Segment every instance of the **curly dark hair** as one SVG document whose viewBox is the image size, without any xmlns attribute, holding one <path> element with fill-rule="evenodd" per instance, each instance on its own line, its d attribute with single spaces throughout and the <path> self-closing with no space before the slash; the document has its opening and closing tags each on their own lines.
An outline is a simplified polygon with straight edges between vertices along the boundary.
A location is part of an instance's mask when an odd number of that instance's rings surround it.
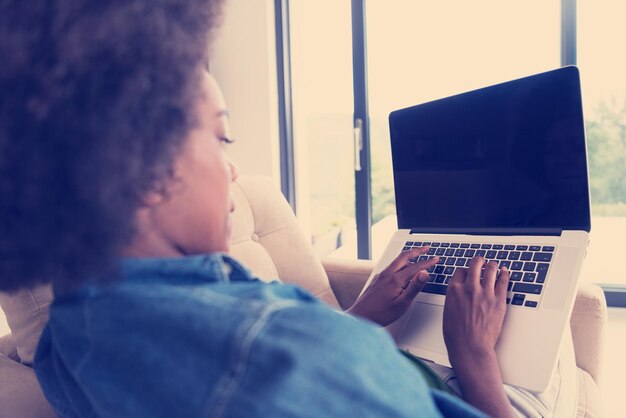
<svg viewBox="0 0 626 418">
<path fill-rule="evenodd" d="M 202 76 L 201 68 L 208 64 L 208 43 L 221 15 L 221 0 L 0 0 L 0 193 L 0 289 L 10 291 L 50 281 L 60 288 L 74 287 L 87 279 L 95 279 L 110 271 L 123 246 L 128 244 L 134 235 L 134 215 L 145 192 L 160 188 L 171 175 L 173 161 L 194 121 L 193 110 Z"/>
</svg>

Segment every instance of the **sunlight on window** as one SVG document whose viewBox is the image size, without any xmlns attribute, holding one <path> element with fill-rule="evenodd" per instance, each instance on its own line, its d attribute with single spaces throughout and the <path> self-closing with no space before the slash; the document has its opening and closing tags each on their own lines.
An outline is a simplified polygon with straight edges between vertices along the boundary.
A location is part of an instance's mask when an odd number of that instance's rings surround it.
<svg viewBox="0 0 626 418">
<path fill-rule="evenodd" d="M 369 87 L 369 100 L 371 119 L 372 181 L 373 223 L 378 222 L 385 217 L 395 213 L 395 208 L 388 125 L 388 115 L 393 110 L 559 67 L 560 53 L 560 0 L 535 0 L 520 2 L 506 2 L 494 0 L 480 0 L 469 2 L 449 1 L 383 1 L 369 0 L 367 4 L 367 32 Z M 426 199 L 428 185 L 423 185 Z"/>
<path fill-rule="evenodd" d="M 355 209 L 355 186 L 353 166 L 353 120 L 351 10 L 349 1 L 322 0 L 314 1 L 290 1 L 291 35 L 292 84 L 298 213 L 299 219 L 310 233 L 312 244 L 320 256 L 326 255 L 356 234 Z M 356 250 L 347 256 L 356 258 Z"/>
</svg>

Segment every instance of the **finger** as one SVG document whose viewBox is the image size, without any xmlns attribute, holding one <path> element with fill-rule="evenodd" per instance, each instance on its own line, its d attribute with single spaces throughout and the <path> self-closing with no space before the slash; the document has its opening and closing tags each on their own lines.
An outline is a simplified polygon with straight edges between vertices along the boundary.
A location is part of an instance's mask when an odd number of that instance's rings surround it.
<svg viewBox="0 0 626 418">
<path fill-rule="evenodd" d="M 406 264 L 404 268 L 405 270 L 414 272 L 427 269 L 437 264 L 439 260 L 439 256 L 434 256 L 436 257 L 430 258 L 430 259 L 417 262 L 414 264 Z"/>
<path fill-rule="evenodd" d="M 419 248 L 414 248 L 408 251 L 405 251 L 399 254 L 389 265 L 386 269 L 391 272 L 395 272 L 405 267 L 411 258 L 419 257 L 421 255 L 426 253 L 429 249 L 429 247 L 417 247 Z"/>
<path fill-rule="evenodd" d="M 508 287 L 510 280 L 510 274 L 507 268 L 503 267 L 500 271 L 497 281 L 495 285 L 495 293 L 498 299 L 506 299 L 508 291 Z"/>
<path fill-rule="evenodd" d="M 465 281 L 467 277 L 468 273 L 468 269 L 466 268 L 456 268 L 455 272 L 451 278 L 449 285 L 456 284 L 456 283 L 463 284 Z"/>
<path fill-rule="evenodd" d="M 497 262 L 491 261 L 485 265 L 483 273 L 483 279 L 482 284 L 485 289 L 492 292 L 494 291 L 498 266 Z"/>
<path fill-rule="evenodd" d="M 465 281 L 475 285 L 479 285 L 483 267 L 485 263 L 485 258 L 478 256 L 471 259 L 468 271 L 467 276 Z"/>
<path fill-rule="evenodd" d="M 408 285 L 400 297 L 411 299 L 412 300 L 420 292 L 424 285 L 428 280 L 429 274 L 424 271 L 420 271 L 410 280 Z"/>
</svg>

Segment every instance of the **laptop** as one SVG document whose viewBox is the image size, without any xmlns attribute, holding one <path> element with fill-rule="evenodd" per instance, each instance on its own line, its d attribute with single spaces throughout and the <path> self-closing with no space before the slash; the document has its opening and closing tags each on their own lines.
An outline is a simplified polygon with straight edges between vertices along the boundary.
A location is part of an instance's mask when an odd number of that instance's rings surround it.
<svg viewBox="0 0 626 418">
<path fill-rule="evenodd" d="M 590 229 L 590 206 L 585 133 L 578 68 L 570 66 L 395 111 L 389 117 L 398 227 L 366 285 L 401 252 L 416 247 L 430 245 L 430 251 L 418 259 L 440 256 L 439 264 L 429 270 L 429 280 L 404 316 L 387 327 L 401 349 L 441 365 L 450 366 L 442 331 L 442 314 L 448 283 L 456 268 L 465 268 L 473 256 L 481 256 L 507 267 L 510 273 L 507 313 L 496 349 L 504 382 L 533 391 L 544 391 L 550 382 L 573 306 L 581 264 L 586 254 Z"/>
</svg>

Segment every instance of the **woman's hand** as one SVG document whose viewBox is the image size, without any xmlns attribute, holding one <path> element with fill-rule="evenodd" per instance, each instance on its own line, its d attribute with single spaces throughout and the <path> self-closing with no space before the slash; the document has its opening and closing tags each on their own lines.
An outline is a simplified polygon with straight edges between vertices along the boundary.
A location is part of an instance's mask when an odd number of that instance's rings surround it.
<svg viewBox="0 0 626 418">
<path fill-rule="evenodd" d="M 444 307 L 443 322 L 444 339 L 448 350 L 449 358 L 460 384 L 464 399 L 490 416 L 508 417 L 513 415 L 513 410 L 503 388 L 501 374 L 496 354 L 495 347 L 500 335 L 506 311 L 506 301 L 509 279 L 509 273 L 504 267 L 497 276 L 498 268 L 497 263 L 492 261 L 486 264 L 484 258 L 476 257 L 471 261 L 469 269 L 457 269 L 449 284 Z"/>
<path fill-rule="evenodd" d="M 461 357 L 495 351 L 495 346 L 500 334 L 506 310 L 506 299 L 509 280 L 509 272 L 504 268 L 497 279 L 498 265 L 493 261 L 485 264 L 485 259 L 481 257 L 476 257 L 471 260 L 469 269 L 457 268 L 449 284 L 444 307 L 443 326 L 444 337 L 451 360 L 462 360 Z"/>
<path fill-rule="evenodd" d="M 428 252 L 429 247 L 420 247 L 400 254 L 387 268 L 373 278 L 372 282 L 362 295 L 347 312 L 370 320 L 383 326 L 387 326 L 402 316 L 409 307 L 414 299 L 428 279 L 428 273 L 424 270 L 438 263 L 438 257 L 412 264 L 408 261 Z"/>
</svg>

